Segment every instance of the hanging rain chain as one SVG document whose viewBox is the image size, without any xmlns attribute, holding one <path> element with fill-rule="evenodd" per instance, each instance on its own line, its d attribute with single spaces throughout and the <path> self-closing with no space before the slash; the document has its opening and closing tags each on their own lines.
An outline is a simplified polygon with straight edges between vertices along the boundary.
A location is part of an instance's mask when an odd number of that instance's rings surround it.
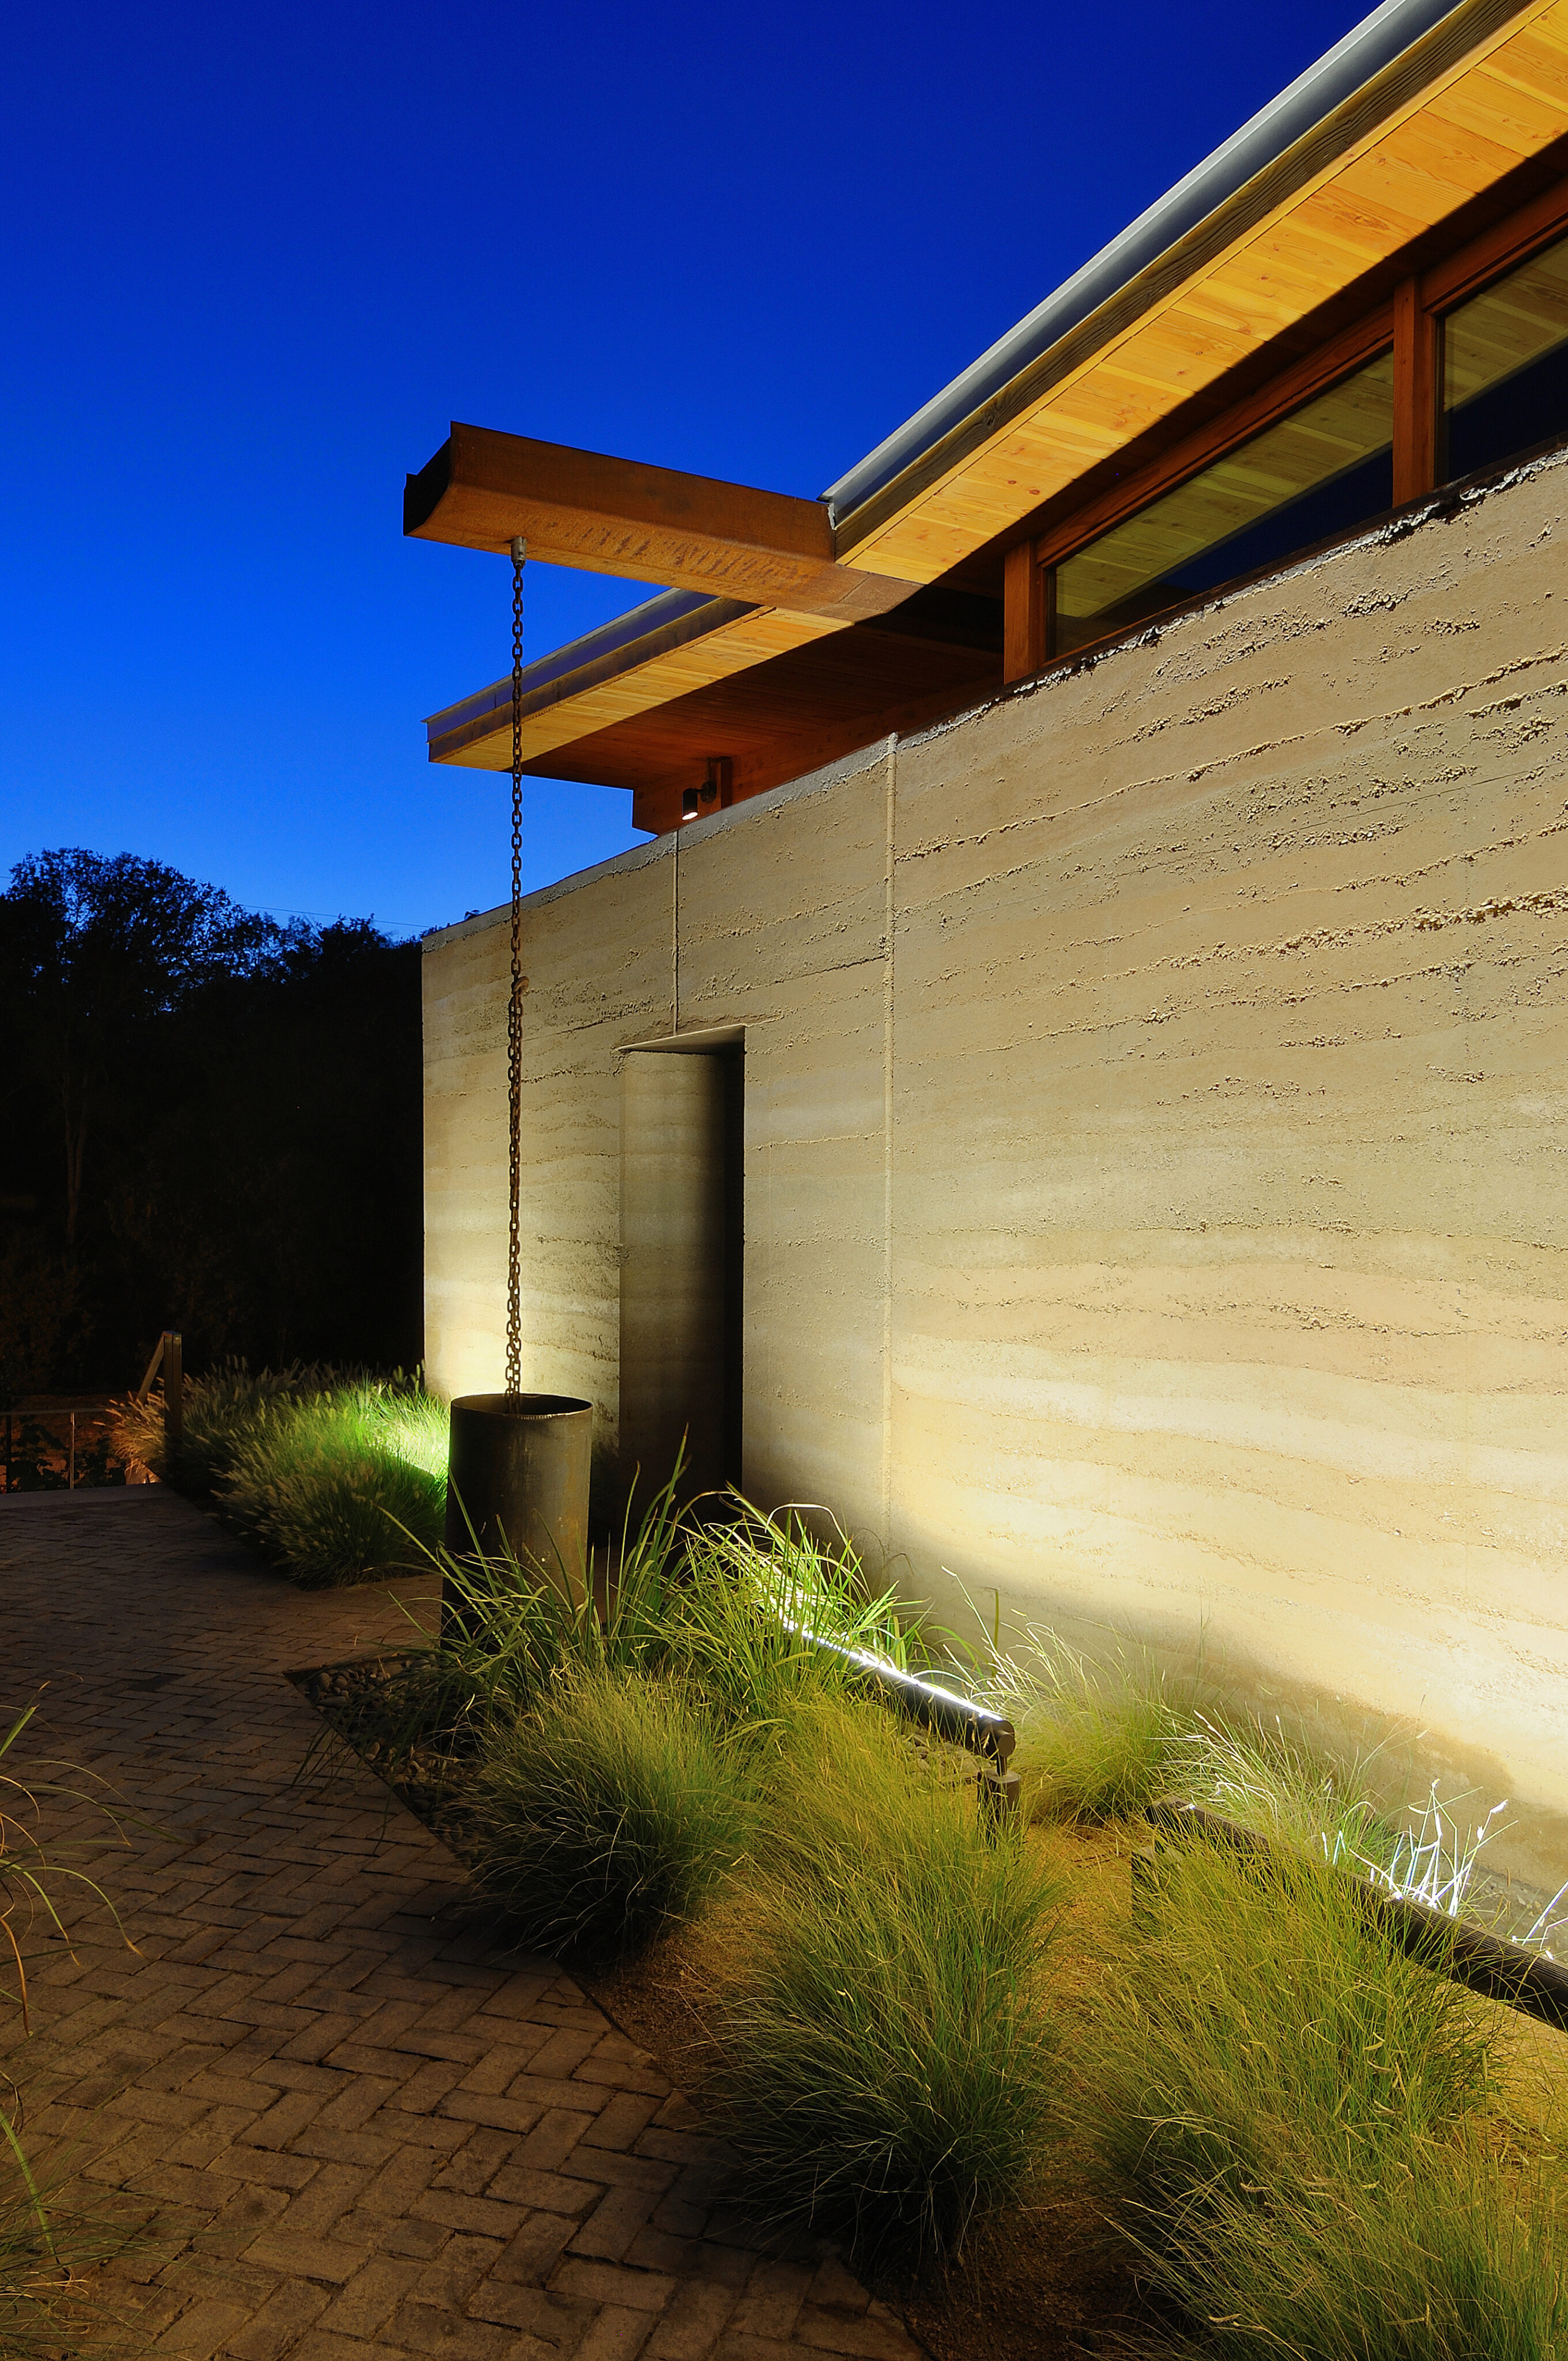
<svg viewBox="0 0 1568 2361">
<path fill-rule="evenodd" d="M 509 1159 L 509 1224 L 505 1392 L 512 1400 L 521 1393 L 520 1246 L 521 1053 L 521 998 L 522 701 L 523 583 L 526 541 L 520 536 L 510 545 L 513 567 L 512 623 L 512 701 L 510 985 L 508 1013 Z"/>
</svg>

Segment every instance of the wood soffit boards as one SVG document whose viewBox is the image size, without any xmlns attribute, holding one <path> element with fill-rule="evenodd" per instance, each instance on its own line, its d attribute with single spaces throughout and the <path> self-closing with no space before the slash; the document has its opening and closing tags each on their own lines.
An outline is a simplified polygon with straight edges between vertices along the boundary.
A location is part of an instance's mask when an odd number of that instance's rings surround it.
<svg viewBox="0 0 1568 2361">
<path fill-rule="evenodd" d="M 849 522 L 839 553 L 886 571 L 933 580 L 1355 280 L 1568 131 L 1568 4 L 1563 0 L 1480 0 L 1455 12 L 1024 374 L 984 412 L 966 422 Z"/>
<path fill-rule="evenodd" d="M 905 598 L 912 583 L 936 583 L 1237 370 L 1372 271 L 1568 135 L 1568 0 L 1467 0 L 1427 35 L 841 525 L 832 540 L 822 504 L 718 485 L 707 492 L 737 496 L 733 509 L 709 510 L 710 522 L 796 543 L 778 552 L 778 565 L 867 575 Z M 565 675 L 524 721 L 527 761 L 593 740 L 600 765 L 610 756 L 607 733 L 668 703 L 788 653 L 861 620 L 827 593 L 812 610 L 798 588 L 793 612 L 770 600 L 760 572 L 701 575 L 706 554 L 656 578 L 755 599 L 752 609 L 672 648 L 630 643 L 597 679 Z M 510 707 L 431 741 L 431 758 L 502 769 L 510 762 Z M 477 484 L 462 492 L 462 524 L 476 546 L 505 547 L 496 525 L 516 511 L 484 508 L 495 496 Z M 651 504 L 660 485 L 704 487 L 706 480 L 648 468 Z M 562 561 L 624 572 L 584 549 Z M 554 774 L 609 779 L 557 759 Z M 679 516 L 657 530 L 682 533 Z"/>
<path fill-rule="evenodd" d="M 583 671 L 565 675 L 524 702 L 523 751 L 528 763 L 598 730 L 660 707 L 832 633 L 837 626 L 822 620 L 764 608 L 751 610 L 702 635 L 679 637 L 669 631 L 653 633 Z M 501 702 L 489 711 L 431 740 L 430 759 L 495 769 L 510 767 L 512 728 L 510 702 Z"/>
<path fill-rule="evenodd" d="M 999 616 L 981 641 L 955 633 L 941 642 L 878 620 L 828 634 L 743 674 L 715 681 L 526 763 L 532 772 L 633 790 L 632 824 L 661 832 L 682 818 L 682 793 L 701 782 L 701 748 L 723 748 L 730 765 L 732 789 L 725 800 L 743 801 L 890 731 L 907 734 L 998 691 L 1002 685 Z"/>
<path fill-rule="evenodd" d="M 658 773 L 692 763 L 692 749 L 722 752 L 737 762 L 738 793 L 759 793 L 762 751 L 781 765 L 765 784 L 779 784 L 803 766 L 791 753 L 802 733 L 836 732 L 832 752 L 862 741 L 866 719 L 921 708 L 917 725 L 1001 686 L 1001 602 L 937 588 L 917 592 L 896 613 L 839 631 L 823 627 L 809 640 L 791 631 L 799 620 L 767 612 L 741 620 L 721 637 L 736 660 L 725 673 L 692 665 L 683 646 L 660 653 L 598 692 L 574 694 L 570 674 L 559 683 L 565 702 L 524 712 L 524 766 L 533 773 L 635 787 L 652 759 Z M 474 767 L 505 767 L 511 758 L 510 706 L 506 701 L 432 742 L 433 758 Z M 663 682 L 664 695 L 638 701 L 651 675 Z M 585 730 L 583 716 L 589 707 L 606 716 L 596 730 Z"/>
</svg>

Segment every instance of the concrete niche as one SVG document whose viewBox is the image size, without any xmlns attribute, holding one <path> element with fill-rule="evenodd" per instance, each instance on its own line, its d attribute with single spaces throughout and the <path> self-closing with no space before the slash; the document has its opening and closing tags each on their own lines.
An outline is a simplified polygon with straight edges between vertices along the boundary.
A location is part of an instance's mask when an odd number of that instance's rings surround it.
<svg viewBox="0 0 1568 2361">
<path fill-rule="evenodd" d="M 620 1301 L 620 1472 L 623 1491 L 638 1477 L 638 1500 L 643 1504 L 670 1474 L 684 1432 L 688 1452 L 681 1495 L 687 1499 L 739 1480 L 740 1445 L 743 1050 L 736 1038 L 634 1049 L 624 1056 L 622 1070 Z"/>
</svg>

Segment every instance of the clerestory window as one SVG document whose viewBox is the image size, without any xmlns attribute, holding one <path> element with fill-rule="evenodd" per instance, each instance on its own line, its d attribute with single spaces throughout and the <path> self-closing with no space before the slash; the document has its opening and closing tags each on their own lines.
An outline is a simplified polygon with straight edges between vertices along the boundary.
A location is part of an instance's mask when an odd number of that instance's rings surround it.
<svg viewBox="0 0 1568 2361">
<path fill-rule="evenodd" d="M 1448 314 L 1442 324 L 1442 420 L 1438 471 L 1440 482 L 1467 476 L 1568 431 L 1568 238 L 1535 256 Z"/>
<path fill-rule="evenodd" d="M 1396 506 L 1568 434 L 1568 181 L 1397 288 L 1392 299 L 1343 335 L 1343 348 L 1292 366 L 1298 382 L 1317 378 L 1318 389 L 1299 399 L 1288 376 L 1199 432 L 1196 449 L 1179 449 L 1167 472 L 1151 461 L 1142 503 L 1135 478 L 1115 509 L 1102 494 L 1074 548 L 1070 517 L 1006 554 L 1003 678 L 1020 679 L 1053 656 L 1069 654 L 1368 524 Z M 1321 390 L 1323 374 L 1339 366 L 1344 371 Z"/>
<path fill-rule="evenodd" d="M 1387 352 L 1061 561 L 1055 570 L 1055 653 L 1065 653 L 1360 524 L 1392 506 L 1393 363 Z"/>
</svg>

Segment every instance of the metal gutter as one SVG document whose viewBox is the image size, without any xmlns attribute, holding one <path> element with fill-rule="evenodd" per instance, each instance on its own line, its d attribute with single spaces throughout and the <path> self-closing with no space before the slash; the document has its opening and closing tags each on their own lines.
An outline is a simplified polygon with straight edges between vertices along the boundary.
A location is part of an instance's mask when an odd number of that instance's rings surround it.
<svg viewBox="0 0 1568 2361">
<path fill-rule="evenodd" d="M 835 528 L 842 528 L 858 510 L 1124 288 L 1423 37 L 1465 7 L 1465 0 L 1387 0 L 989 349 L 824 493 Z"/>
<path fill-rule="evenodd" d="M 1528 0 L 1386 0 L 1376 10 L 928 402 L 823 493 L 843 558 L 1040 396 L 1051 381 L 1081 363 L 1161 294 L 1285 198 L 1528 5 Z M 700 638 L 750 608 L 693 591 L 666 591 L 529 666 L 523 677 L 525 714 L 620 675 L 674 645 Z M 488 730 L 488 719 L 511 702 L 510 677 L 426 719 L 432 759 L 447 758 Z"/>
<path fill-rule="evenodd" d="M 871 1685 L 915 1721 L 969 1751 L 991 1758 L 999 1775 L 1004 1773 L 1016 1743 L 1015 1729 L 1007 1718 L 927 1677 L 905 1671 L 875 1653 L 817 1633 L 784 1614 L 778 1620 L 817 1652 L 832 1657 L 855 1677 Z"/>
<path fill-rule="evenodd" d="M 539 694 L 589 666 L 598 666 L 606 677 L 643 659 L 636 653 L 639 642 L 659 636 L 663 645 L 698 637 L 752 609 L 743 603 L 687 590 L 666 590 L 530 664 L 521 675 L 525 712 L 553 700 Z M 510 675 L 424 719 L 431 744 L 512 703 L 513 683 Z M 702 609 L 710 610 L 705 619 L 696 620 Z"/>
</svg>

